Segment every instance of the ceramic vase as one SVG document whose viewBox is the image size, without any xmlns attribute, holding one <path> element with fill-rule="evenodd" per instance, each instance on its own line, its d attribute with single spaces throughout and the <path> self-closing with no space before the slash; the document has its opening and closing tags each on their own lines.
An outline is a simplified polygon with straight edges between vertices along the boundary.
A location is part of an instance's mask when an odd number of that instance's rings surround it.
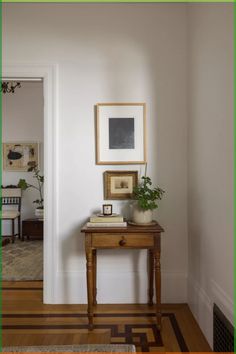
<svg viewBox="0 0 236 354">
<path fill-rule="evenodd" d="M 134 204 L 136 205 L 133 205 L 133 210 L 132 221 L 138 224 L 144 224 L 151 223 L 152 221 L 152 210 L 144 210 L 139 207 L 138 204 Z"/>
<path fill-rule="evenodd" d="M 38 218 L 42 219 L 44 216 L 44 209 L 42 209 L 36 208 L 35 211 L 35 216 Z"/>
</svg>

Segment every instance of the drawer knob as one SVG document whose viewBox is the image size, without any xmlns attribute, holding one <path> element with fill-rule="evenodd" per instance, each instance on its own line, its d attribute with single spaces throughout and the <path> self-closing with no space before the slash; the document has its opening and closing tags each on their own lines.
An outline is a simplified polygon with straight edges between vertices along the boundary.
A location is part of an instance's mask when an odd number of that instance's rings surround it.
<svg viewBox="0 0 236 354">
<path fill-rule="evenodd" d="M 121 246 L 124 246 L 126 243 L 126 241 L 123 237 L 119 242 L 120 247 Z"/>
</svg>

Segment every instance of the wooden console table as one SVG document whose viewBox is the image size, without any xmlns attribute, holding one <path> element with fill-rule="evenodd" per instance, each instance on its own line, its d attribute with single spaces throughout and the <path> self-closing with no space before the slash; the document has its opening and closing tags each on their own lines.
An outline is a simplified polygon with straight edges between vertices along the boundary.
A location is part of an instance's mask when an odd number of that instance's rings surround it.
<svg viewBox="0 0 236 354">
<path fill-rule="evenodd" d="M 123 228 L 89 228 L 85 226 L 82 228 L 81 232 L 85 233 L 85 245 L 87 265 L 87 286 L 88 308 L 89 329 L 93 330 L 93 307 L 96 303 L 96 272 L 96 253 L 97 249 L 147 249 L 149 256 L 149 271 L 148 280 L 149 284 L 148 295 L 148 304 L 153 306 L 153 281 L 155 273 L 156 306 L 156 316 L 158 329 L 161 329 L 161 267 L 160 263 L 161 245 L 160 235 L 164 230 L 158 223 L 153 226 L 133 226 L 129 225 Z"/>
</svg>

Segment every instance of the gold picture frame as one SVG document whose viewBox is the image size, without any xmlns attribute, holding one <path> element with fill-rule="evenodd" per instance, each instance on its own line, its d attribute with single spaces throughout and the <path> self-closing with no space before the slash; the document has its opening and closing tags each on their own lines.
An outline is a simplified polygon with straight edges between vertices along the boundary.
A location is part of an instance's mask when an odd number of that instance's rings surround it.
<svg viewBox="0 0 236 354">
<path fill-rule="evenodd" d="M 96 106 L 96 164 L 101 165 L 109 165 L 144 164 L 147 162 L 146 149 L 146 103 L 98 103 Z"/>
<path fill-rule="evenodd" d="M 16 172 L 27 172 L 30 166 L 30 163 L 33 163 L 39 166 L 39 142 L 4 142 L 3 145 L 3 170 L 7 171 Z"/>
<path fill-rule="evenodd" d="M 133 189 L 138 183 L 138 171 L 105 171 L 104 174 L 104 199 L 107 200 L 121 200 L 132 199 L 133 195 Z"/>
</svg>

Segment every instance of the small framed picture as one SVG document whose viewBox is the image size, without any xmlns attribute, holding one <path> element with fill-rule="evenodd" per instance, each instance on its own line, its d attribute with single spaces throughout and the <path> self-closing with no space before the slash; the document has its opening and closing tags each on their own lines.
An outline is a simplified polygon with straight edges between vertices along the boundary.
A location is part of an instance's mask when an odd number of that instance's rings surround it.
<svg viewBox="0 0 236 354">
<path fill-rule="evenodd" d="M 137 187 L 138 179 L 138 171 L 105 171 L 104 174 L 104 196 L 105 200 L 119 200 L 132 199 L 133 193 L 133 189 L 136 185 Z"/>
<path fill-rule="evenodd" d="M 96 107 L 96 163 L 100 165 L 119 164 L 119 165 L 126 164 L 146 164 L 146 103 L 99 103 Z"/>
<path fill-rule="evenodd" d="M 112 204 L 103 204 L 103 215 L 112 215 Z"/>
<path fill-rule="evenodd" d="M 28 171 L 30 164 L 35 164 L 39 167 L 39 143 L 35 142 L 11 142 L 7 143 L 3 143 L 3 169 L 7 171 L 17 171 L 21 172 Z"/>
</svg>

